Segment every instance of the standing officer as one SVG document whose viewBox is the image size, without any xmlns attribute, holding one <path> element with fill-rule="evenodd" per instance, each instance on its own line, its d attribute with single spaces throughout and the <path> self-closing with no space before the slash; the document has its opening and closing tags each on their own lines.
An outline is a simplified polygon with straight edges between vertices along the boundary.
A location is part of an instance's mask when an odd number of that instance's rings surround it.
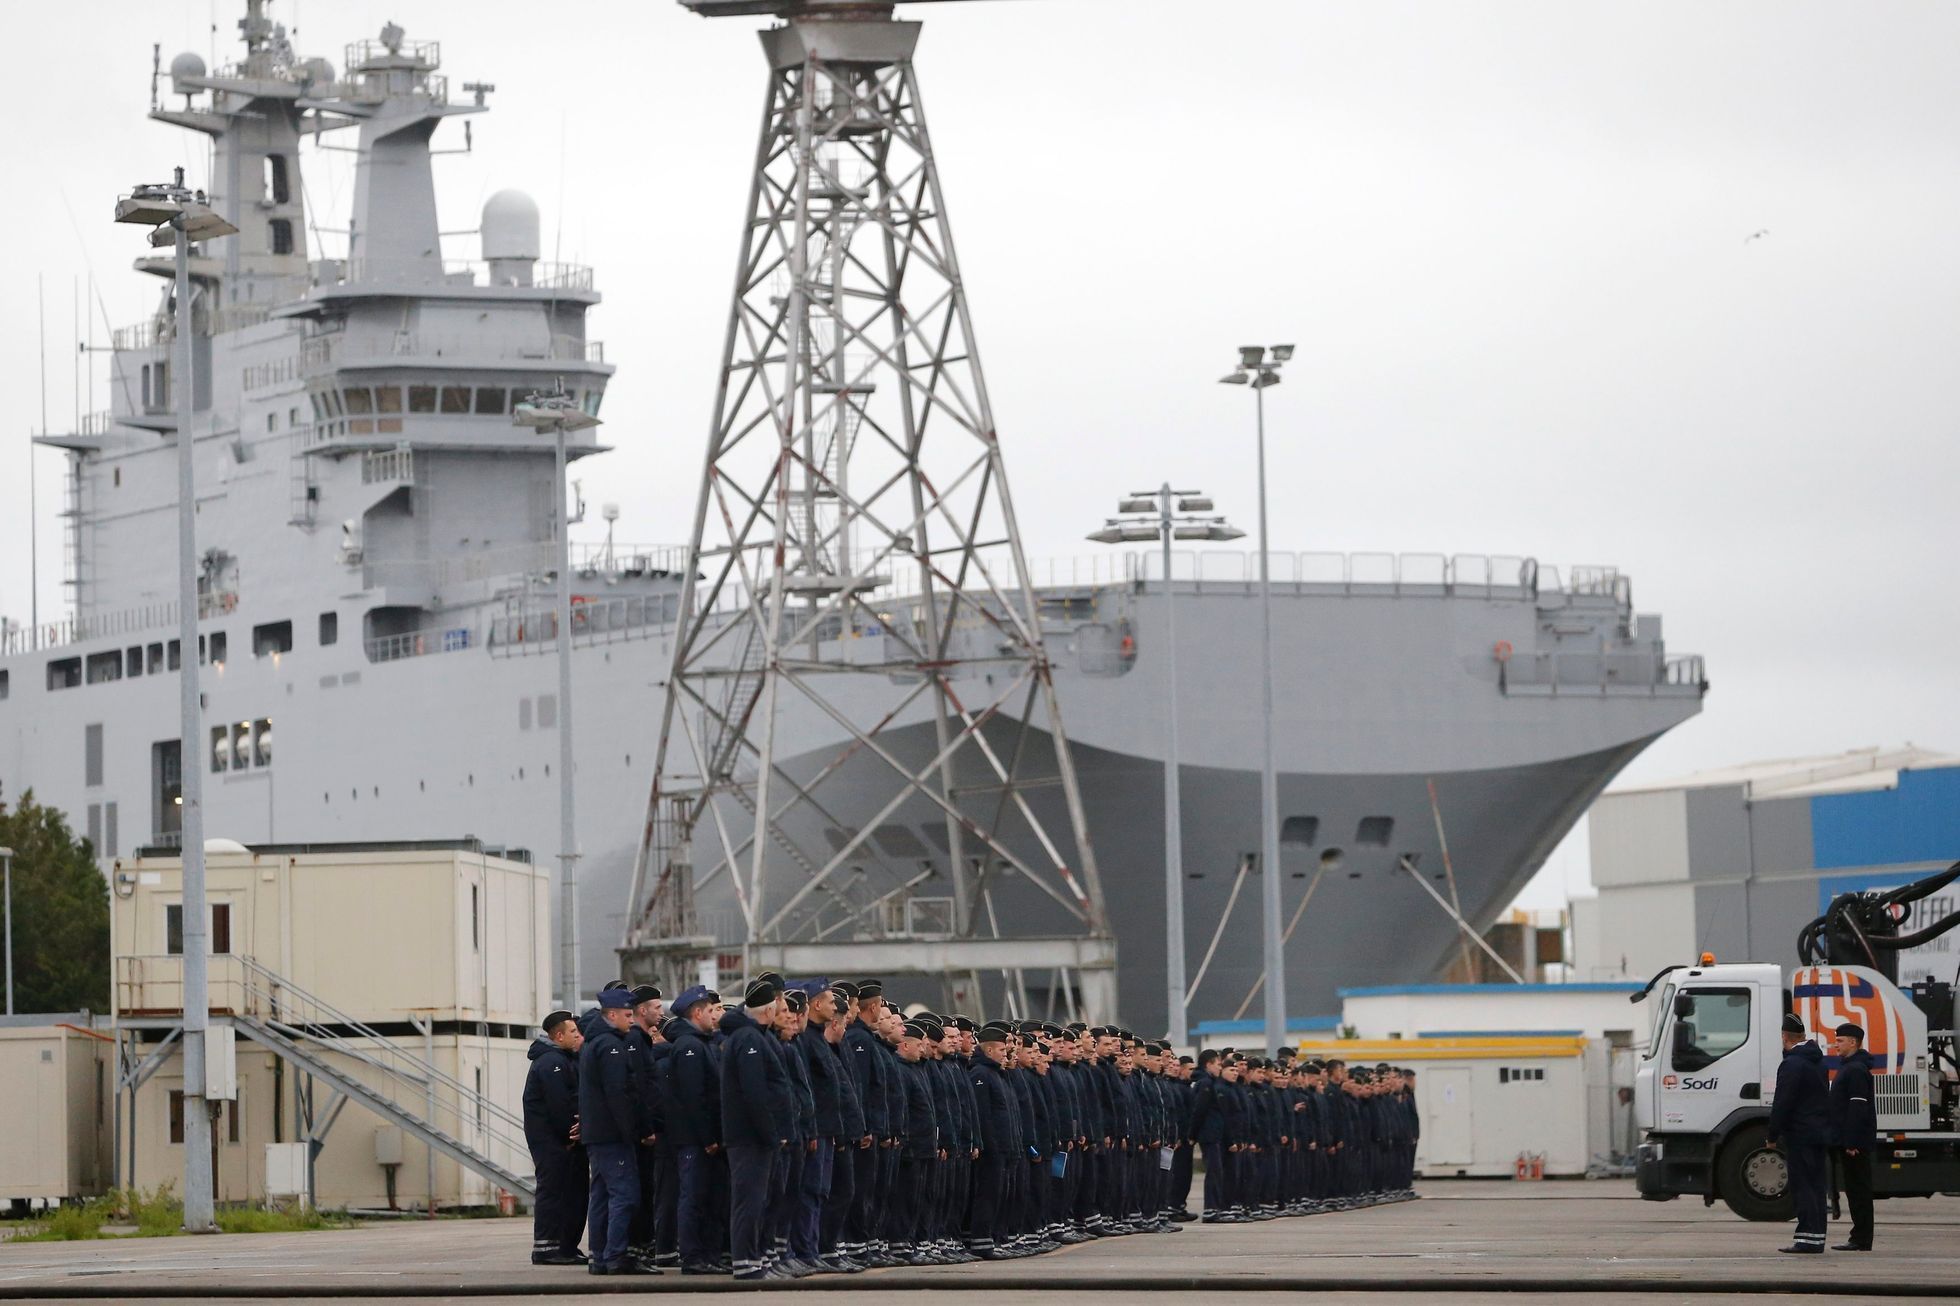
<svg viewBox="0 0 1960 1306">
<path fill-rule="evenodd" d="M 1849 1022 L 1837 1026 L 1833 1049 L 1840 1062 L 1831 1085 L 1831 1129 L 1843 1186 L 1852 1219 L 1852 1228 L 1848 1240 L 1833 1249 L 1848 1251 L 1870 1251 L 1873 1247 L 1872 1153 L 1877 1141 L 1871 1056 L 1863 1049 L 1864 1029 Z"/>
<path fill-rule="evenodd" d="M 632 997 L 626 988 L 610 988 L 599 993 L 600 1022 L 581 1049 L 579 1065 L 579 1125 L 592 1170 L 587 1214 L 590 1255 L 589 1272 L 597 1275 L 657 1273 L 651 1266 L 642 1266 L 628 1255 L 631 1222 L 640 1198 L 636 1147 L 643 1136 L 639 1093 L 640 1071 L 634 1062 L 636 1054 L 626 1035 L 632 1024 Z"/>
<path fill-rule="evenodd" d="M 772 1173 L 782 1164 L 791 1141 L 795 1110 L 783 1061 L 771 1041 L 779 989 L 770 981 L 760 978 L 747 985 L 742 1008 L 725 1012 L 722 1025 L 720 1096 L 723 1140 L 729 1157 L 730 1230 L 733 1276 L 741 1282 L 767 1279 L 765 1232 L 766 1213 L 772 1193 Z"/>
<path fill-rule="evenodd" d="M 660 988 L 643 983 L 629 990 L 633 1003 L 633 1023 L 626 1036 L 634 1051 L 634 1062 L 640 1074 L 638 1086 L 642 1133 L 636 1152 L 641 1197 L 632 1224 L 629 1254 L 646 1266 L 657 1266 L 661 1261 L 659 1244 L 672 1242 L 671 1224 L 663 1225 L 660 1219 L 664 1205 L 670 1220 L 673 1194 L 666 1190 L 659 1137 L 664 1130 L 662 1106 L 658 1094 L 658 1062 L 665 1054 L 665 1039 L 658 1030 L 664 1018 Z"/>
<path fill-rule="evenodd" d="M 1826 1246 L 1826 1221 L 1827 1145 L 1829 1141 L 1830 1096 L 1819 1046 L 1805 1038 L 1804 1024 L 1794 1013 L 1787 1013 L 1782 1020 L 1783 1059 L 1779 1067 L 1767 1134 L 1769 1144 L 1784 1153 L 1797 1215 L 1797 1227 L 1792 1246 L 1777 1249 L 1782 1252 L 1822 1254 Z"/>
<path fill-rule="evenodd" d="M 588 1178 L 586 1153 L 580 1142 L 578 1122 L 578 1054 L 585 1040 L 571 1011 L 559 1010 L 546 1015 L 541 1025 L 548 1041 L 533 1041 L 528 1052 L 530 1063 L 522 1098 L 526 1138 L 534 1165 L 537 1193 L 534 1209 L 533 1265 L 579 1265 L 588 1260 L 577 1248 L 585 1226 Z"/>
<path fill-rule="evenodd" d="M 676 1226 L 677 1248 L 683 1274 L 714 1274 L 724 1231 L 722 1215 L 728 1210 L 725 1184 L 719 1182 L 721 1165 L 720 1057 L 712 1042 L 724 1012 L 713 991 L 697 984 L 679 993 L 671 1008 L 681 1022 L 662 1065 L 667 1132 L 676 1164 Z"/>
</svg>

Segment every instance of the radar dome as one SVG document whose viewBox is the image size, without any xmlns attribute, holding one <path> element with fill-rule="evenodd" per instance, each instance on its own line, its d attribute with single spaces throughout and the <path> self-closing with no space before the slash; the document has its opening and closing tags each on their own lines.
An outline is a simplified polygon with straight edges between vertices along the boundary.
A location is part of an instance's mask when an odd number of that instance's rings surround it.
<svg viewBox="0 0 1960 1306">
<path fill-rule="evenodd" d="M 183 80 L 187 78 L 203 78 L 207 70 L 204 60 L 195 52 L 187 51 L 177 55 L 172 59 L 169 69 L 176 93 L 188 94 L 193 88 L 182 85 Z"/>
<path fill-rule="evenodd" d="M 204 841 L 204 850 L 207 854 L 216 853 L 249 853 L 250 849 L 242 843 L 233 839 L 221 837 L 211 837 Z"/>
<path fill-rule="evenodd" d="M 483 205 L 480 223 L 482 253 L 485 260 L 537 260 L 540 256 L 540 214 L 536 202 L 524 192 L 514 189 L 505 189 L 490 196 Z"/>
<path fill-rule="evenodd" d="M 306 80 L 318 86 L 330 85 L 335 80 L 335 72 L 331 62 L 323 58 L 313 57 L 304 60 L 300 65 Z"/>
</svg>

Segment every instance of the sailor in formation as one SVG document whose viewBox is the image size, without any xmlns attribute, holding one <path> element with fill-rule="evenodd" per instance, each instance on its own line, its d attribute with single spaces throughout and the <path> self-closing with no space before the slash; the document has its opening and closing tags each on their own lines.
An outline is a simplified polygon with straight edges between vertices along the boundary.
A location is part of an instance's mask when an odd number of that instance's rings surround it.
<svg viewBox="0 0 1960 1306">
<path fill-rule="evenodd" d="M 1189 1132 L 1204 1152 L 1204 1223 L 1237 1223 L 1412 1200 L 1414 1159 L 1420 1129 L 1411 1071 L 1386 1065 L 1350 1068 L 1341 1060 L 1301 1060 L 1282 1048 L 1273 1058 L 1209 1049 L 1200 1054 Z"/>
<path fill-rule="evenodd" d="M 973 1019 L 922 1011 L 906 1016 L 886 1003 L 880 981 L 798 981 L 764 972 L 733 1003 L 697 984 L 664 1003 L 657 988 L 612 982 L 583 1021 L 555 1011 L 533 1056 L 524 1107 L 539 1183 L 534 1262 L 578 1264 L 576 1211 L 584 1210 L 591 1273 L 727 1274 L 746 1281 L 1027 1256 L 1102 1237 L 1179 1231 L 1202 1147 L 1204 1222 L 1231 1223 L 1410 1199 L 1417 1124 L 1410 1071 L 1213 1049 L 1194 1059 L 1119 1027 Z"/>
</svg>

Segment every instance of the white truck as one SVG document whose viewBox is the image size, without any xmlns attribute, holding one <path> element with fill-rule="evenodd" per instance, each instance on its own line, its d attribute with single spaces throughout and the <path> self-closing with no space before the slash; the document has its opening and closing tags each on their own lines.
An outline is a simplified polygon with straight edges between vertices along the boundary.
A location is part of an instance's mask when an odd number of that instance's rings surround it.
<svg viewBox="0 0 1960 1306">
<path fill-rule="evenodd" d="M 1804 964 L 1787 975 L 1772 963 L 1720 964 L 1706 952 L 1698 964 L 1667 967 L 1632 1001 L 1652 1001 L 1650 1038 L 1635 1080 L 1635 1113 L 1644 1135 L 1636 1154 L 1636 1188 L 1649 1201 L 1699 1194 L 1709 1206 L 1718 1198 L 1747 1220 L 1788 1220 L 1793 1213 L 1783 1155 L 1767 1146 L 1766 1129 L 1781 1051 L 1779 1032 L 1783 1014 L 1793 1010 L 1826 1048 L 1837 1024 L 1852 1021 L 1866 1030 L 1865 1050 L 1872 1056 L 1879 1141 L 1872 1160 L 1875 1197 L 1960 1195 L 1960 1132 L 1956 1132 L 1956 1106 L 1960 1106 L 1960 1064 L 1956 1064 L 1952 984 L 1924 980 L 1905 992 L 1896 985 L 1896 953 L 1960 925 L 1960 912 L 1906 935 L 1897 931 L 1909 904 L 1960 877 L 1958 864 L 1939 875 L 1884 893 L 1845 894 L 1800 934 L 1799 952 Z"/>
</svg>

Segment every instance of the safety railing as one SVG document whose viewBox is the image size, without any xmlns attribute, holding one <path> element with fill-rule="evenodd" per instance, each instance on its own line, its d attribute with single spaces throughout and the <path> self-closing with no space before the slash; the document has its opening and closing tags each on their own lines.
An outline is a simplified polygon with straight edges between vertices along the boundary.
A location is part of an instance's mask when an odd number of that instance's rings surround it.
<svg viewBox="0 0 1960 1306">
<path fill-rule="evenodd" d="M 310 376 L 348 362 L 400 359 L 404 361 L 439 359 L 463 362 L 480 360 L 519 361 L 603 362 L 603 343 L 558 333 L 543 339 L 506 339 L 486 334 L 478 336 L 407 332 L 361 335 L 334 332 L 308 338 L 303 342 L 300 355 L 300 370 Z"/>
<path fill-rule="evenodd" d="M 179 619 L 176 601 L 161 601 L 116 611 L 31 625 L 0 620 L 0 655 L 9 656 L 36 652 L 99 639 L 121 637 L 174 627 Z M 200 594 L 199 613 L 202 618 L 226 615 L 235 609 L 239 596 L 236 590 L 222 590 Z"/>
<path fill-rule="evenodd" d="M 1513 653 L 1502 666 L 1500 681 L 1507 693 L 1554 695 L 1675 692 L 1698 695 L 1706 686 L 1704 663 L 1700 655 L 1684 655 L 1668 658 L 1657 649 L 1650 651 L 1599 652 L 1559 651 Z"/>
<path fill-rule="evenodd" d="M 318 260 L 311 266 L 315 285 L 434 284 L 457 286 L 491 286 L 491 264 L 486 260 L 435 259 L 397 260 L 359 258 Z M 590 292 L 594 287 L 594 275 L 591 266 L 566 262 L 540 261 L 534 264 L 529 288 L 573 292 Z"/>
</svg>

